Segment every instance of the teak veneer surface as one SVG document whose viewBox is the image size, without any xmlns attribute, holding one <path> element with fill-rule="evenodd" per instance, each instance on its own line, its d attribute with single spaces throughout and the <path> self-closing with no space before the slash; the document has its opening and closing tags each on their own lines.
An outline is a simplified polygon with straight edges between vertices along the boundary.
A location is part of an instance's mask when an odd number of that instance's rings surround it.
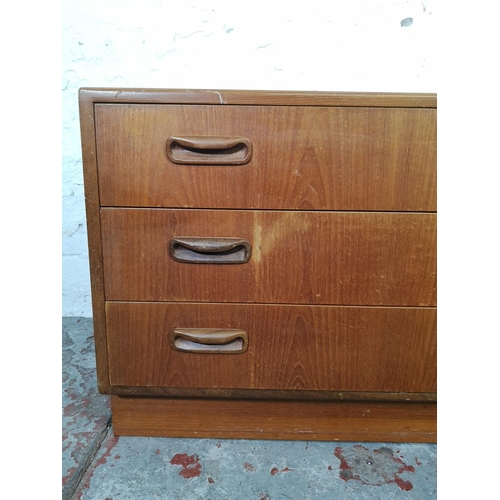
<svg viewBox="0 0 500 500">
<path fill-rule="evenodd" d="M 103 208 L 101 214 L 106 300 L 296 303 L 317 304 L 426 306 L 434 306 L 436 302 L 436 214 L 373 213 L 237 211 Z M 174 261 L 169 255 L 169 242 L 176 236 L 218 237 L 237 237 L 247 239 L 252 247 L 252 256 L 247 264 L 229 265 L 186 264 Z"/>
<path fill-rule="evenodd" d="M 413 392 L 436 392 L 436 310 L 432 308 L 372 308 L 317 306 L 157 303 L 123 303 L 108 302 L 106 310 L 109 345 L 111 384 L 119 386 L 301 390 Z M 248 350 L 242 354 L 203 354 L 174 351 L 169 344 L 168 335 L 174 328 L 220 328 L 244 330 L 248 336 Z"/>
<path fill-rule="evenodd" d="M 101 206 L 115 206 L 331 210 L 436 211 L 436 111 L 432 109 L 382 108 L 333 108 L 286 106 L 187 106 L 171 105 L 97 104 L 96 109 L 96 127 Z M 242 136 L 252 142 L 253 152 L 250 162 L 245 165 L 181 165 L 172 163 L 167 157 L 166 144 L 170 136 Z"/>
<path fill-rule="evenodd" d="M 425 403 L 329 402 L 227 400 L 210 400 L 162 398 L 132 398 L 112 396 L 113 430 L 116 435 L 209 438 L 298 440 L 397 442 L 436 442 L 436 403 Z"/>
<path fill-rule="evenodd" d="M 79 91 L 80 113 L 97 368 L 99 392 L 112 394 L 113 424 L 115 434 L 195 437 L 436 442 L 436 94 L 92 88 Z M 168 335 L 172 328 L 212 328 L 246 329 L 249 349 L 240 355 L 187 353 L 171 350 Z M 188 256 L 192 261 L 193 236 L 201 247 L 214 248 L 212 238 L 224 238 L 225 245 L 243 237 L 246 264 L 198 264 L 177 262 Z M 220 260 L 228 258 L 221 249 Z"/>
</svg>

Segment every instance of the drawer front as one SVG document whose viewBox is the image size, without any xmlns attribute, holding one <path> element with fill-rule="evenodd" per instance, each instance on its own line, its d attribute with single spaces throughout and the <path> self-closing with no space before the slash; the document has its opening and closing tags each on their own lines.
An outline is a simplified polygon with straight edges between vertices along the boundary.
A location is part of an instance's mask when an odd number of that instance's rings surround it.
<svg viewBox="0 0 500 500">
<path fill-rule="evenodd" d="M 95 104 L 100 200 L 102 206 L 221 208 L 248 209 L 415 211 L 436 211 L 436 109 L 279 106 L 220 106 L 198 105 Z M 238 137 L 248 140 L 251 146 L 251 160 L 242 164 L 226 164 L 227 157 L 233 155 L 231 148 L 208 152 L 214 159 L 205 165 L 207 152 L 202 143 L 198 144 L 200 150 L 190 151 L 189 143 L 179 146 L 179 160 L 194 157 L 195 164 L 173 163 L 167 154 L 167 143 L 170 137 L 194 137 L 210 138 Z M 246 161 L 244 153 L 234 153 L 235 160 Z"/>
<path fill-rule="evenodd" d="M 101 215 L 105 291 L 107 300 L 157 301 L 236 302 L 366 305 L 434 306 L 436 302 L 436 214 L 238 211 L 102 208 Z M 240 264 L 214 264 L 178 262 L 171 257 L 169 247 L 174 238 L 241 238 L 249 243 L 251 254 L 247 263 Z"/>
<path fill-rule="evenodd" d="M 112 386 L 134 387 L 259 389 L 349 391 L 432 392 L 436 391 L 436 310 L 432 308 L 379 308 L 237 304 L 122 303 L 108 302 L 106 306 L 109 354 L 110 380 Z M 202 354 L 173 350 L 169 342 L 169 334 L 175 328 L 195 328 L 240 329 L 248 334 L 248 348 L 243 354 Z"/>
</svg>

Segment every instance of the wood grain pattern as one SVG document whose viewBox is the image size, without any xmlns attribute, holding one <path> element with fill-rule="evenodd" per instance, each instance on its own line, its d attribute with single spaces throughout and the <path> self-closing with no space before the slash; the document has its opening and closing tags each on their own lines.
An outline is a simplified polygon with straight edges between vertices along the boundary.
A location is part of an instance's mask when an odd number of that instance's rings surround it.
<svg viewBox="0 0 500 500">
<path fill-rule="evenodd" d="M 436 214 L 308 212 L 233 211 L 103 208 L 101 214 L 106 300 L 233 302 L 422 306 L 434 306 L 436 301 Z M 247 239 L 252 246 L 252 255 L 248 263 L 236 265 L 178 263 L 169 257 L 168 243 L 176 236 L 217 237 L 237 237 Z"/>
<path fill-rule="evenodd" d="M 96 122 L 101 205 L 109 206 L 330 210 L 436 211 L 436 111 L 431 109 L 330 108 L 270 106 L 221 106 L 115 105 L 97 104 L 96 109 Z M 248 138 L 253 146 L 252 160 L 246 165 L 239 166 L 217 165 L 177 165 L 168 160 L 166 146 L 169 136 L 240 136 Z"/>
<path fill-rule="evenodd" d="M 104 280 L 103 271 L 101 233 L 99 212 L 100 208 L 97 165 L 95 129 L 94 128 L 94 114 L 93 103 L 89 95 L 83 94 L 80 98 L 79 105 L 82 147 L 83 172 L 85 188 L 85 196 L 90 272 L 94 336 L 98 389 L 100 393 L 109 394 L 109 380 L 105 318 Z"/>
<path fill-rule="evenodd" d="M 222 388 L 337 391 L 436 392 L 436 310 L 429 308 L 378 308 L 215 304 L 154 303 L 120 303 L 108 302 L 106 307 L 110 363 L 110 378 L 112 385 L 126 386 L 203 388 Z M 169 344 L 169 334 L 175 328 L 211 328 L 244 330 L 248 336 L 248 350 L 241 355 L 184 353 L 173 350 Z"/>
<path fill-rule="evenodd" d="M 436 441 L 436 364 L 436 217 L 436 128 L 436 94 L 86 88 L 80 90 L 80 114 L 99 392 L 112 393 L 114 431 L 118 434 L 184 437 L 430 442 Z M 169 243 L 173 237 L 244 238 L 253 247 L 250 262 L 235 265 L 178 263 L 169 258 Z M 168 335 L 175 328 L 230 328 L 248 331 L 248 350 L 241 354 L 186 353 L 170 349 Z M 208 146 L 228 146 L 227 137 L 242 137 L 251 140 L 251 160 L 244 165 L 206 166 L 181 164 L 200 154 L 214 158 L 214 151 L 205 151 L 206 138 L 195 144 L 199 151 L 193 153 L 186 144 L 170 152 L 177 165 L 167 159 L 167 138 L 217 137 Z M 240 162 L 241 151 L 231 151 L 230 163 Z"/>
<path fill-rule="evenodd" d="M 132 398 L 112 396 L 113 428 L 115 435 L 202 438 L 258 439 L 385 442 L 420 442 L 435 443 L 437 438 L 436 425 L 436 403 L 389 403 L 359 402 L 314 402 L 179 399 L 165 398 Z"/>
</svg>

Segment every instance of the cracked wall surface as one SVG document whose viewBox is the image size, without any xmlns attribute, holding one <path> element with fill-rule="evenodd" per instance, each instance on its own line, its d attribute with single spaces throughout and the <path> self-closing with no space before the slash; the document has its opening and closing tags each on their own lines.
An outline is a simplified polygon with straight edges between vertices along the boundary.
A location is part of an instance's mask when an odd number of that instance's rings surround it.
<svg viewBox="0 0 500 500">
<path fill-rule="evenodd" d="M 274 3 L 257 0 L 242 9 L 238 2 L 214 0 L 210 2 L 189 0 L 177 3 L 158 0 L 140 3 L 128 0 L 63 0 L 62 120 L 63 286 L 63 316 L 91 317 L 90 289 L 77 94 L 79 87 L 137 87 L 221 89 L 429 92 L 436 92 L 436 0 L 359 0 L 352 2 L 332 2 L 313 0 L 303 3 Z"/>
</svg>

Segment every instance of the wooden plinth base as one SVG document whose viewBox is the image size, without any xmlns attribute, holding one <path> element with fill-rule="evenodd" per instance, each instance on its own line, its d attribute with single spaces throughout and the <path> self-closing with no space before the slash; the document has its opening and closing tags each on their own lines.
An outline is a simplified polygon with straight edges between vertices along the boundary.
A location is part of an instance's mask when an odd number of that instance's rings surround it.
<svg viewBox="0 0 500 500">
<path fill-rule="evenodd" d="M 436 443 L 436 403 L 399 402 L 291 401 L 198 399 L 111 396 L 113 429 L 116 435 L 232 439 L 260 439 L 326 441 L 415 442 Z"/>
</svg>

